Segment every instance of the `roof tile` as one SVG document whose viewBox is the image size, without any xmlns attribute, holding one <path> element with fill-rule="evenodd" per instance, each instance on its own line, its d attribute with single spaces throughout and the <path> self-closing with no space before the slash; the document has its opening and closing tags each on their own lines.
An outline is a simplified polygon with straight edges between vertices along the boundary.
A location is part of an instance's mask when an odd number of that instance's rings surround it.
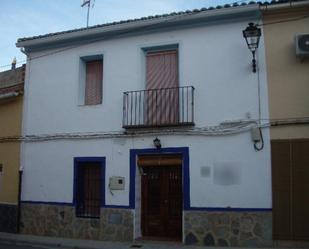
<svg viewBox="0 0 309 249">
<path fill-rule="evenodd" d="M 126 23 L 138 22 L 141 21 L 153 19 L 165 17 L 177 15 L 182 15 L 191 14 L 214 10 L 215 9 L 229 8 L 233 7 L 244 6 L 254 4 L 266 5 L 273 4 L 278 4 L 292 1 L 294 2 L 307 1 L 305 0 L 272 0 L 271 2 L 263 1 L 265 2 L 255 1 L 251 1 L 248 3 L 244 2 L 238 3 L 240 2 L 236 2 L 231 4 L 219 5 L 215 7 L 204 8 L 198 9 L 188 10 L 184 11 L 174 12 L 167 14 L 157 15 L 151 16 L 132 19 L 124 20 L 117 21 L 88 27 L 80 28 L 64 31 L 35 36 L 29 37 L 19 38 L 17 42 L 21 42 L 31 40 L 49 37 L 68 33 L 76 32 L 93 29 L 98 28 L 111 26 Z"/>
</svg>

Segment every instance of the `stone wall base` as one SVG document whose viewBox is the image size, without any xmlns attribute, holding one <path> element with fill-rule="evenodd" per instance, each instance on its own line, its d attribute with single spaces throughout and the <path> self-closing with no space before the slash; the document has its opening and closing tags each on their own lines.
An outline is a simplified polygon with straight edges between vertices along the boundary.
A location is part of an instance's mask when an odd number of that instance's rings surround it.
<svg viewBox="0 0 309 249">
<path fill-rule="evenodd" d="M 71 206 L 23 203 L 21 209 L 21 233 L 37 235 L 83 239 L 114 241 L 131 241 L 134 239 L 133 234 L 134 225 L 133 227 L 134 211 L 129 209 L 105 208 L 101 208 L 100 218 L 96 219 L 90 218 L 79 218 L 75 216 L 75 207 Z M 220 246 L 259 247 L 267 247 L 273 245 L 272 236 L 272 211 L 245 212 L 239 211 L 235 212 L 231 211 L 184 211 L 184 227 L 185 243 L 189 245 Z"/>
<path fill-rule="evenodd" d="M 213 211 L 186 211 L 184 215 L 185 219 L 184 231 L 185 235 L 185 243 L 189 245 L 222 246 L 259 247 L 272 246 L 272 212 L 270 211 L 247 212 Z"/>
<path fill-rule="evenodd" d="M 79 218 L 75 216 L 75 207 L 71 206 L 38 204 L 27 204 L 23 203 L 21 210 L 21 233 L 28 234 L 47 236 L 61 237 L 81 239 L 101 240 L 118 241 L 133 241 L 133 211 L 128 209 L 101 208 L 100 218 L 96 219 L 92 218 Z"/>
<path fill-rule="evenodd" d="M 18 209 L 17 205 L 1 204 L 0 205 L 0 232 L 4 232 L 15 233 L 17 232 L 17 213 Z"/>
</svg>

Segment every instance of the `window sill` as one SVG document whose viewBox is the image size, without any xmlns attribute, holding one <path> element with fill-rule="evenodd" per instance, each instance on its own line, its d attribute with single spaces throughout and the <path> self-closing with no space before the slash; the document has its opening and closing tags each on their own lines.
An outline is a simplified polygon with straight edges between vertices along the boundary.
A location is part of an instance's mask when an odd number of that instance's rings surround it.
<svg viewBox="0 0 309 249">
<path fill-rule="evenodd" d="M 81 104 L 76 105 L 81 108 L 85 108 L 90 107 L 88 108 L 95 107 L 101 107 L 103 104 L 102 103 L 100 104 L 89 105 Z"/>
<path fill-rule="evenodd" d="M 82 218 L 86 219 L 84 218 L 89 219 L 100 219 L 100 216 L 94 216 L 88 215 L 90 216 L 86 215 L 76 215 L 76 218 Z"/>
</svg>

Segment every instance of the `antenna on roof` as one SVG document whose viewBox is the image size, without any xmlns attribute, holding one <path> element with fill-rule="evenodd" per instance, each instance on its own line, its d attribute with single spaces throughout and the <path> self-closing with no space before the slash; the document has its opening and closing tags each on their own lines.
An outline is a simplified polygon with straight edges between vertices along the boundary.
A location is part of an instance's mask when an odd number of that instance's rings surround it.
<svg viewBox="0 0 309 249">
<path fill-rule="evenodd" d="M 91 2 L 91 0 L 83 0 L 83 3 L 82 1 L 81 7 L 87 6 L 87 28 L 89 25 L 89 14 Z M 94 6 L 95 0 L 93 0 L 92 9 Z"/>
</svg>

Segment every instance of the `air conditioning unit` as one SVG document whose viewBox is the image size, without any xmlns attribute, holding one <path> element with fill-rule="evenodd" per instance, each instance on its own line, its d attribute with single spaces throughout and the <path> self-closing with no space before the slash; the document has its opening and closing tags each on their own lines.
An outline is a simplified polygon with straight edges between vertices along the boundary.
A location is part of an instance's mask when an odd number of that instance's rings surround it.
<svg viewBox="0 0 309 249">
<path fill-rule="evenodd" d="M 307 57 L 309 57 L 309 34 L 297 34 L 296 37 L 295 41 L 296 43 L 296 54 L 297 56 L 302 58 Z"/>
</svg>

